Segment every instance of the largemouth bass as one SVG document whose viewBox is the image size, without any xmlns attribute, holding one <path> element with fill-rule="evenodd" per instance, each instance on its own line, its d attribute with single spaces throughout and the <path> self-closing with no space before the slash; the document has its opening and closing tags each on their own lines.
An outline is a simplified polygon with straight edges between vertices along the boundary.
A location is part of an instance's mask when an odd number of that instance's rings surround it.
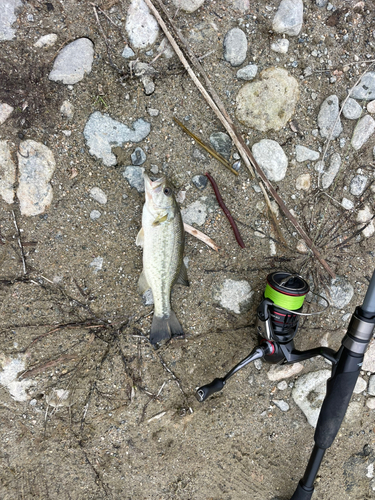
<svg viewBox="0 0 375 500">
<path fill-rule="evenodd" d="M 142 227 L 137 236 L 136 244 L 143 247 L 143 269 L 138 282 L 138 290 L 142 294 L 151 287 L 154 300 L 154 314 L 151 329 L 150 340 L 152 344 L 168 341 L 172 336 L 179 336 L 183 334 L 183 330 L 171 306 L 171 292 L 173 285 L 177 282 L 188 286 L 186 267 L 183 262 L 184 242 L 184 229 L 180 211 L 172 191 L 165 177 L 152 181 L 144 173 L 145 189 L 145 202 L 142 215 Z"/>
</svg>

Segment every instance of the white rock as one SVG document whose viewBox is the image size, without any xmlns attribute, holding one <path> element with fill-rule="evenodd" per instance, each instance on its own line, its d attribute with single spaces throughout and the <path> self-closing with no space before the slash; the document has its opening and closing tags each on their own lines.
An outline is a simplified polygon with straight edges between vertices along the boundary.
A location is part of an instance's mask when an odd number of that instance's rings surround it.
<svg viewBox="0 0 375 500">
<path fill-rule="evenodd" d="M 252 152 L 256 160 L 269 180 L 277 182 L 281 180 L 285 177 L 288 164 L 288 160 L 286 155 L 280 145 L 275 141 L 268 139 L 264 139 L 253 145 Z"/>
<path fill-rule="evenodd" d="M 14 38 L 16 30 L 12 28 L 13 23 L 17 20 L 17 9 L 23 5 L 21 0 L 1 0 L 0 17 L 0 40 L 10 40 Z"/>
<path fill-rule="evenodd" d="M 310 149 L 304 146 L 300 145 L 296 145 L 295 149 L 296 151 L 296 158 L 297 162 L 313 161 L 317 161 L 318 160 L 320 155 L 319 152 Z"/>
<path fill-rule="evenodd" d="M 6 103 L 0 103 L 0 125 L 4 123 L 11 114 L 13 112 L 14 108 Z"/>
<path fill-rule="evenodd" d="M 30 386 L 35 384 L 35 381 L 28 379 L 23 379 L 19 380 L 18 378 L 21 373 L 25 371 L 26 367 L 26 363 L 27 355 L 20 355 L 16 358 L 12 359 L 7 357 L 1 353 L 0 356 L 0 365 L 2 369 L 0 372 L 0 385 L 7 389 L 11 396 L 16 401 L 21 402 L 26 401 L 30 398 L 26 391 Z"/>
<path fill-rule="evenodd" d="M 327 380 L 331 375 L 331 370 L 321 370 L 316 372 L 312 372 L 301 376 L 296 382 L 292 392 L 292 396 L 296 404 L 298 405 L 305 415 L 310 425 L 314 427 L 316 426 L 320 411 L 320 409 L 326 393 L 326 384 Z"/>
<path fill-rule="evenodd" d="M 309 191 L 311 184 L 311 178 L 310 174 L 303 174 L 299 176 L 298 176 L 296 180 L 296 189 L 299 190 Z"/>
<path fill-rule="evenodd" d="M 291 36 L 297 36 L 300 32 L 302 27 L 303 21 L 303 0 L 282 0 L 276 13 L 272 25 L 272 29 L 278 33 L 283 33 L 287 34 Z"/>
<path fill-rule="evenodd" d="M 361 115 L 363 110 L 362 109 L 361 105 L 355 100 L 349 97 L 346 102 L 343 108 L 342 112 L 344 117 L 351 120 L 355 120 L 358 119 Z"/>
<path fill-rule="evenodd" d="M 375 397 L 371 397 L 373 398 L 369 398 L 366 402 L 366 406 L 370 409 L 375 410 Z"/>
<path fill-rule="evenodd" d="M 52 34 L 48 34 L 41 37 L 34 43 L 34 47 L 38 48 L 49 47 L 53 46 L 56 42 L 58 38 L 57 34 L 51 33 Z"/>
<path fill-rule="evenodd" d="M 32 140 L 27 140 L 20 143 L 18 155 L 19 177 L 19 183 L 17 191 L 17 196 L 20 203 L 20 210 L 23 215 L 30 216 L 34 216 L 44 212 L 47 206 L 52 202 L 53 192 L 50 182 L 56 166 L 55 160 L 52 152 L 49 148 L 42 144 Z"/>
<path fill-rule="evenodd" d="M 90 267 L 92 267 L 95 274 L 100 270 L 101 270 L 103 265 L 104 259 L 101 257 L 97 257 L 93 259 L 94 260 L 90 263 Z"/>
<path fill-rule="evenodd" d="M 128 46 L 130 45 L 126 45 L 123 50 L 122 54 L 121 54 L 123 58 L 128 59 L 134 57 L 135 55 L 134 51 Z"/>
<path fill-rule="evenodd" d="M 350 200 L 344 197 L 341 203 L 344 209 L 345 208 L 347 210 L 352 210 L 354 207 L 354 203 Z"/>
<path fill-rule="evenodd" d="M 240 314 L 244 308 L 248 306 L 251 298 L 254 292 L 252 291 L 249 283 L 245 280 L 237 281 L 229 279 L 226 279 L 221 286 L 220 290 L 214 293 L 214 299 L 219 301 L 219 303 L 222 307 L 231 311 L 237 314 Z"/>
<path fill-rule="evenodd" d="M 299 253 L 307 254 L 309 252 L 309 248 L 308 247 L 303 239 L 299 240 L 296 246 L 297 251 L 301 252 Z"/>
<path fill-rule="evenodd" d="M 91 72 L 92 64 L 94 56 L 94 44 L 87 38 L 80 38 L 70 43 L 61 50 L 54 62 L 52 70 L 48 78 L 53 81 L 61 82 L 64 84 L 71 85 L 77 83 L 83 79 L 85 75 Z"/>
<path fill-rule="evenodd" d="M 277 52 L 275 53 L 280 53 L 284 54 L 288 52 L 289 44 L 289 40 L 287 39 L 278 39 L 278 40 L 272 43 L 270 47 L 272 51 Z"/>
<path fill-rule="evenodd" d="M 198 200 L 194 202 L 187 207 L 181 210 L 181 214 L 184 222 L 190 225 L 195 224 L 202 226 L 205 222 L 208 215 L 208 211 L 207 206 L 202 199 L 198 199 Z"/>
<path fill-rule="evenodd" d="M 185 11 L 186 12 L 191 13 L 197 10 L 204 2 L 204 0 L 172 0 L 173 4 L 178 8 Z"/>
<path fill-rule="evenodd" d="M 288 408 L 290 408 L 288 403 L 282 400 L 272 400 L 272 401 L 281 411 L 286 412 L 290 409 Z"/>
<path fill-rule="evenodd" d="M 99 203 L 104 205 L 105 204 L 107 203 L 107 197 L 103 190 L 98 187 L 94 187 L 90 190 L 90 194 L 93 199 Z"/>
<path fill-rule="evenodd" d="M 368 392 L 369 395 L 374 396 L 375 396 L 375 375 L 371 375 L 369 379 Z"/>
<path fill-rule="evenodd" d="M 352 147 L 356 150 L 359 150 L 367 141 L 375 131 L 375 121 L 370 115 L 366 115 L 360 119 L 355 128 L 353 134 L 351 142 Z"/>
<path fill-rule="evenodd" d="M 4 201 L 9 204 L 13 203 L 14 199 L 14 186 L 16 179 L 16 166 L 12 160 L 11 155 L 10 149 L 6 140 L 1 140 L 0 143 L 0 194 Z"/>
<path fill-rule="evenodd" d="M 92 210 L 90 213 L 90 217 L 92 220 L 96 220 L 100 218 L 101 216 L 101 212 L 97 210 Z"/>
<path fill-rule="evenodd" d="M 375 97 L 375 72 L 367 72 L 362 78 L 358 85 L 353 89 L 351 93 L 351 97 L 361 100 L 373 100 Z"/>
<path fill-rule="evenodd" d="M 354 293 L 354 290 L 351 284 L 343 277 L 337 276 L 336 278 L 331 280 L 331 284 L 328 288 L 328 297 L 324 290 L 321 294 L 327 299 L 332 307 L 339 309 L 343 309 L 347 305 L 348 305 L 352 298 Z"/>
<path fill-rule="evenodd" d="M 250 7 L 250 0 L 231 0 L 233 5 L 233 8 L 243 13 L 249 11 Z"/>
<path fill-rule="evenodd" d="M 278 381 L 283 379 L 292 377 L 296 375 L 302 371 L 304 367 L 301 363 L 298 362 L 291 365 L 278 366 L 274 365 L 271 366 L 267 374 L 269 381 Z"/>
<path fill-rule="evenodd" d="M 330 160 L 330 165 L 329 169 L 325 172 L 323 173 L 322 178 L 322 185 L 323 189 L 326 189 L 331 186 L 341 166 L 341 158 L 339 154 L 337 153 L 333 153 Z"/>
<path fill-rule="evenodd" d="M 166 59 L 168 59 L 172 58 L 175 54 L 175 52 L 173 48 L 166 37 L 162 40 L 162 41 L 157 49 L 157 52 L 162 54 Z"/>
<path fill-rule="evenodd" d="M 74 107 L 69 101 L 65 100 L 62 104 L 62 105 L 60 109 L 61 114 L 67 118 L 68 120 L 72 120 L 74 115 Z"/>
<path fill-rule="evenodd" d="M 367 111 L 372 114 L 374 114 L 375 112 L 375 100 L 371 101 L 367 104 Z"/>
<path fill-rule="evenodd" d="M 371 221 L 367 226 L 362 232 L 363 236 L 368 238 L 369 237 L 373 235 L 375 231 L 374 223 L 373 218 L 372 220 L 373 215 L 369 206 L 365 205 L 364 209 L 358 211 L 357 219 L 357 222 L 361 223 L 359 226 L 360 228 L 367 224 L 370 220 Z"/>
<path fill-rule="evenodd" d="M 362 377 L 358 377 L 355 387 L 353 391 L 355 394 L 359 394 L 366 390 L 367 384 L 367 383 Z"/>
<path fill-rule="evenodd" d="M 144 49 L 154 44 L 159 34 L 159 26 L 156 20 L 149 10 L 144 0 L 132 0 L 127 13 L 126 28 L 131 45 L 135 48 Z"/>
<path fill-rule="evenodd" d="M 284 380 L 280 382 L 277 385 L 277 389 L 283 391 L 287 389 L 288 387 L 288 385 L 286 381 Z"/>
</svg>

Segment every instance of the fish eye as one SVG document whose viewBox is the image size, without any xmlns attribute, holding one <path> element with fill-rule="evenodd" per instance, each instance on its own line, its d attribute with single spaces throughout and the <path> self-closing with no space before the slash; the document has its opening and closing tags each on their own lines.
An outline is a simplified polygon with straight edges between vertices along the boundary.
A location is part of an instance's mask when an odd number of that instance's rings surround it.
<svg viewBox="0 0 375 500">
<path fill-rule="evenodd" d="M 172 192 L 172 190 L 170 188 L 166 187 L 163 191 L 166 196 L 171 196 Z"/>
</svg>

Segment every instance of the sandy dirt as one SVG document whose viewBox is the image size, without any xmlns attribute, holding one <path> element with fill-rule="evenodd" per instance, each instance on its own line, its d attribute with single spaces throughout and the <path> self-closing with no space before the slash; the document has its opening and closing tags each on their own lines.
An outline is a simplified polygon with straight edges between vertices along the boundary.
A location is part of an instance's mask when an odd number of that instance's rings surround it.
<svg viewBox="0 0 375 500">
<path fill-rule="evenodd" d="M 33 217 L 21 216 L 17 202 L 10 206 L 0 199 L 0 301 L 1 365 L 19 373 L 12 389 L 0 386 L 0 497 L 4 500 L 24 499 L 225 500 L 289 500 L 303 474 L 312 448 L 314 431 L 292 398 L 290 386 L 282 393 L 266 375 L 270 367 L 264 363 L 259 371 L 253 364 L 237 374 L 222 391 L 201 405 L 194 397 L 196 387 L 226 373 L 256 345 L 255 314 L 264 289 L 267 273 L 280 268 L 301 273 L 322 291 L 331 280 L 314 258 L 295 251 L 299 236 L 280 213 L 278 221 L 284 244 L 271 225 L 262 194 L 252 190 L 253 180 L 243 164 L 238 179 L 206 154 L 200 161 L 192 155 L 197 146 L 173 122 L 172 117 L 189 118 L 186 125 L 208 142 L 211 133 L 224 130 L 176 58 L 156 60 L 155 93 L 146 97 L 141 82 L 132 76 L 121 54 L 127 40 L 125 21 L 129 0 L 102 2 L 100 7 L 123 27 L 119 30 L 100 13 L 101 31 L 89 1 L 29 1 L 20 10 L 15 40 L 0 43 L 1 99 L 16 109 L 0 129 L 1 139 L 9 139 L 15 157 L 20 141 L 26 138 L 45 143 L 52 151 L 58 164 L 53 177 L 53 201 L 43 214 Z M 278 132 L 261 133 L 236 124 L 250 145 L 265 137 L 279 142 L 290 160 L 286 177 L 274 187 L 313 238 L 332 269 L 351 283 L 355 293 L 350 305 L 305 321 L 295 341 L 301 349 L 317 346 L 328 332 L 329 345 L 337 350 L 347 327 L 342 317 L 360 304 L 374 265 L 374 239 L 357 235 L 342 244 L 356 232 L 355 217 L 318 192 L 316 171 L 292 160 L 296 143 L 316 150 L 325 143 L 312 135 L 321 102 L 334 92 L 342 100 L 368 65 L 356 64 L 372 53 L 375 5 L 366 0 L 363 10 L 352 2 L 337 0 L 334 4 L 341 14 L 327 23 L 332 13 L 305 0 L 304 25 L 300 37 L 291 37 L 288 55 L 271 53 L 270 42 L 279 37 L 270 30 L 278 1 L 252 2 L 249 13 L 242 14 L 224 2 L 210 2 L 193 14 L 177 13 L 176 21 L 201 61 L 228 111 L 234 117 L 235 95 L 243 83 L 236 79 L 236 70 L 223 60 L 223 37 L 243 17 L 249 44 L 248 60 L 258 63 L 259 71 L 274 66 L 277 58 L 299 82 L 301 94 L 294 117 L 299 133 L 287 126 Z M 82 132 L 90 115 L 99 110 L 128 125 L 141 116 L 151 123 L 151 134 L 139 144 L 147 154 L 146 171 L 155 163 L 179 191 L 187 191 L 183 207 L 212 192 L 210 185 L 201 193 L 190 183 L 193 176 L 209 170 L 220 186 L 227 205 L 237 220 L 246 248 L 237 246 L 227 220 L 217 207 L 201 229 L 222 247 L 218 254 L 188 235 L 185 254 L 189 259 L 190 288 L 175 286 L 172 305 L 187 335 L 156 350 L 147 340 L 153 313 L 137 293 L 137 281 L 142 268 L 142 252 L 134 243 L 141 224 L 143 198 L 121 175 L 136 145 L 130 143 L 116 150 L 118 165 L 108 168 L 89 154 Z M 367 467 L 375 460 L 374 411 L 366 407 L 363 393 L 353 396 L 356 413 L 344 423 L 319 472 L 314 498 L 334 500 L 367 500 L 375 497 Z M 89 37 L 96 47 L 92 72 L 70 90 L 65 85 L 47 80 L 59 48 L 79 37 Z M 254 293 L 249 311 L 237 315 L 217 306 L 212 289 L 225 278 L 248 281 Z M 374 138 L 358 152 L 331 146 L 343 156 L 343 165 L 330 195 L 340 201 L 349 179 L 359 167 L 373 180 L 374 164 L 372 153 Z M 59 41 L 51 48 L 37 49 L 32 46 L 41 35 L 56 32 Z M 296 177 L 308 171 L 314 180 L 309 191 L 295 191 Z M 96 185 L 108 195 L 108 204 L 100 206 L 88 193 Z M 62 101 L 69 100 L 76 110 L 72 123 L 60 114 Z M 304 361 L 304 373 L 328 367 L 324 359 Z M 310 53 L 328 48 L 331 70 Z M 283 413 L 271 402 L 275 398 L 289 402 L 290 411 Z M 374 204 L 374 193 L 369 189 L 358 202 Z M 345 137 L 350 138 L 356 122 L 345 121 Z M 310 64 L 314 73 L 308 78 L 299 78 Z M 97 221 L 89 218 L 94 208 L 103 213 Z M 98 256 L 104 260 L 98 271 L 91 264 Z M 138 59 L 148 62 L 154 58 L 140 51 Z M 155 118 L 146 114 L 149 107 L 161 111 Z M 276 255 L 271 255 L 270 238 L 276 239 Z M 256 237 L 254 230 L 264 231 L 265 238 Z M 338 81 L 329 83 L 335 69 Z M 19 240 L 24 253 L 24 272 Z M 69 138 L 61 130 L 72 130 Z M 299 64 L 291 67 L 292 56 Z M 103 32 L 108 43 L 111 65 Z"/>
</svg>

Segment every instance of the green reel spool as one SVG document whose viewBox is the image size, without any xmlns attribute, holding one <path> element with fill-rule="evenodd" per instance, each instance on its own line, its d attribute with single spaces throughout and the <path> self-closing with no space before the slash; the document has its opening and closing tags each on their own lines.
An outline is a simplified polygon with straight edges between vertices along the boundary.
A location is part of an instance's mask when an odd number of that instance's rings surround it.
<svg viewBox="0 0 375 500">
<path fill-rule="evenodd" d="M 275 272 L 267 275 L 267 283 L 264 294 L 264 298 L 269 298 L 274 304 L 274 305 L 286 310 L 295 311 L 301 308 L 303 305 L 305 297 L 309 291 L 309 286 L 307 282 L 298 275 L 284 272 Z"/>
</svg>

